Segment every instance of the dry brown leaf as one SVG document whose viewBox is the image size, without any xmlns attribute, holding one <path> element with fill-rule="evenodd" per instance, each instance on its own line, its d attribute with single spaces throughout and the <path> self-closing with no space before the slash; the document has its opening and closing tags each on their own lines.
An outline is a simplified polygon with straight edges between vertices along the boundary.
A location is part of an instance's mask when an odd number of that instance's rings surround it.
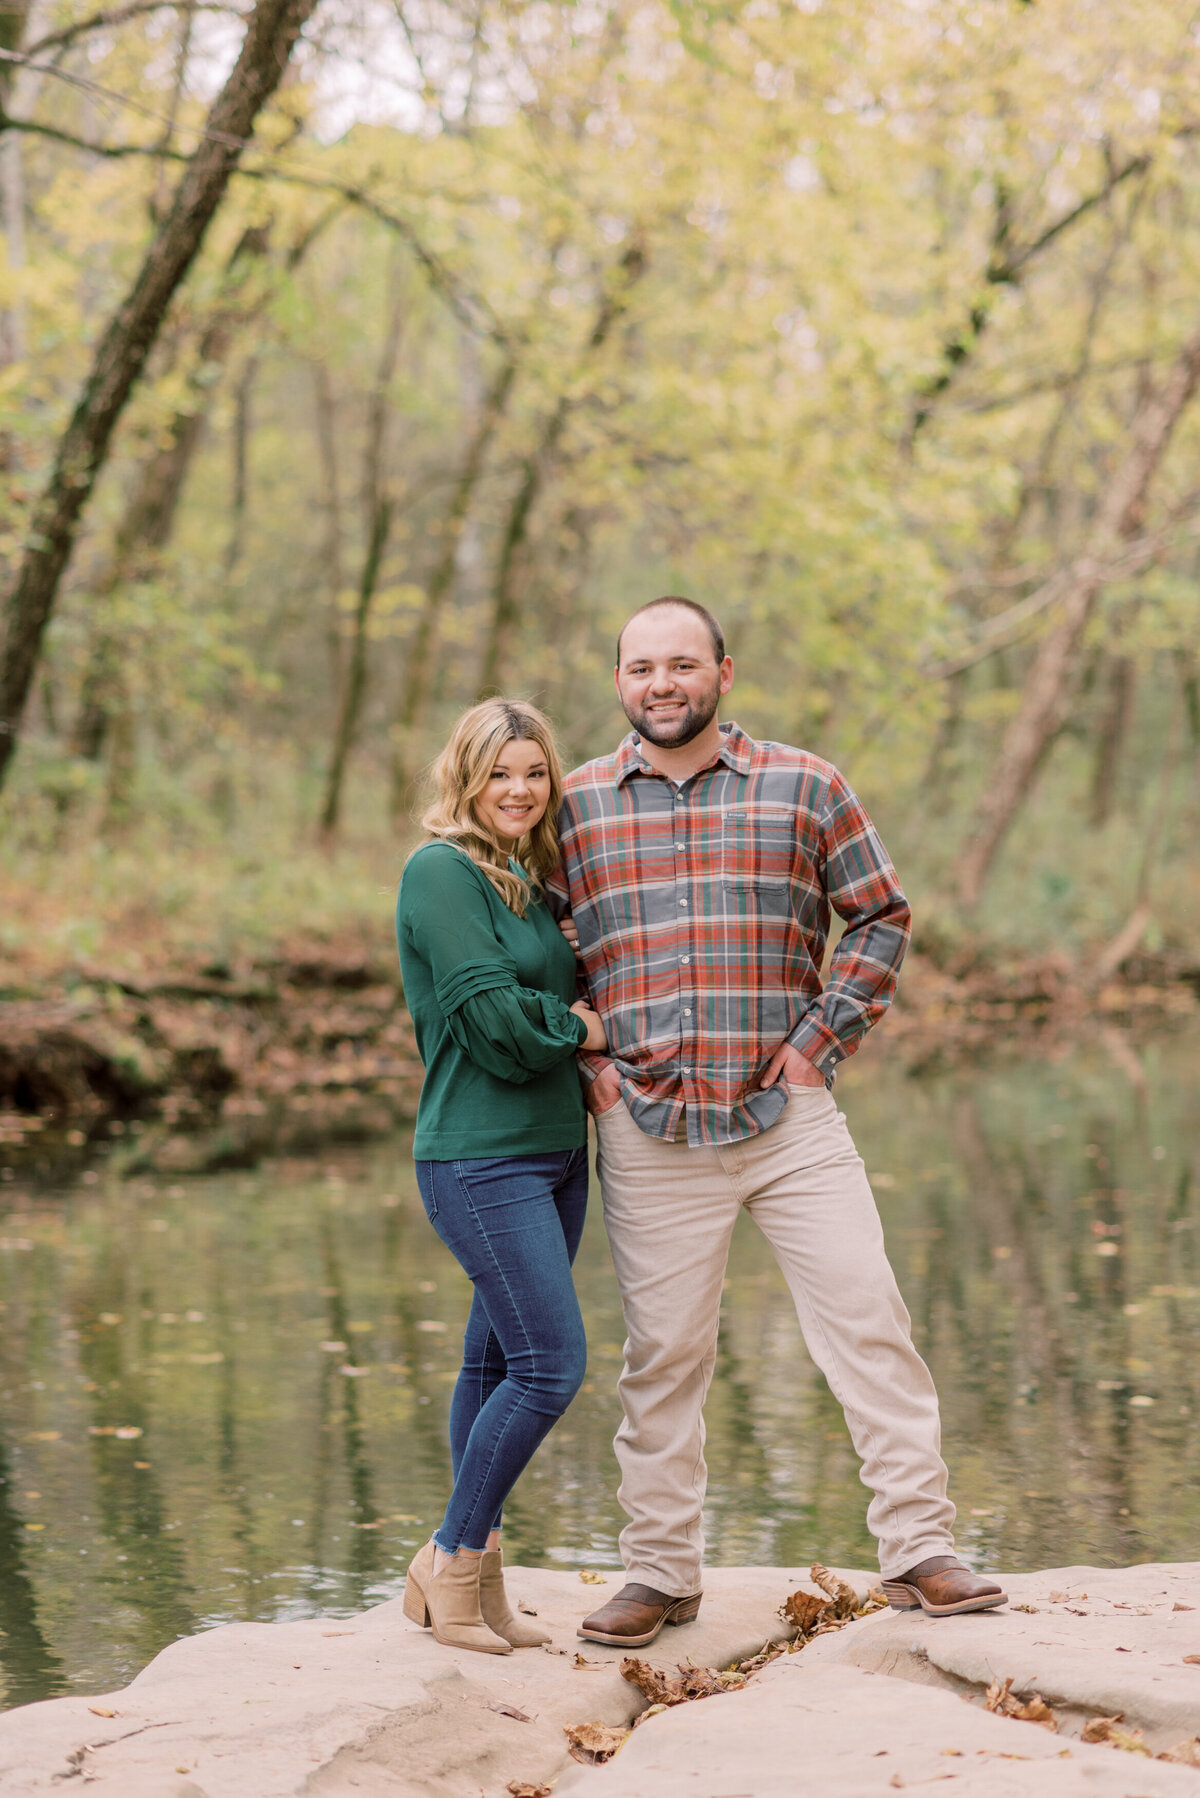
<svg viewBox="0 0 1200 1798">
<path fill-rule="evenodd" d="M 543 1783 L 515 1779 L 507 1783 L 505 1790 L 514 1798 L 550 1798 L 552 1790 L 551 1786 Z"/>
<path fill-rule="evenodd" d="M 1116 1713 L 1112 1715 L 1102 1715 L 1090 1718 L 1081 1731 L 1081 1740 L 1086 1743 L 1093 1743 L 1107 1741 L 1110 1730 L 1124 1721 L 1124 1713 Z"/>
<path fill-rule="evenodd" d="M 1067 1602 L 1070 1595 L 1066 1592 L 1060 1591 L 1052 1591 L 1049 1595 L 1049 1602 L 1054 1603 L 1063 1603 Z"/>
<path fill-rule="evenodd" d="M 788 1596 L 779 1608 L 779 1614 L 784 1621 L 792 1624 L 803 1637 L 809 1635 L 826 1613 L 830 1610 L 831 1602 L 829 1598 L 820 1598 L 802 1590 L 797 1590 Z"/>
<path fill-rule="evenodd" d="M 1173 1611 L 1178 1612 L 1188 1612 L 1193 1611 L 1195 1607 L 1176 1601 L 1173 1605 Z"/>
<path fill-rule="evenodd" d="M 1194 1665 L 1200 1665 L 1200 1654 L 1190 1654 L 1182 1657 L 1185 1664 Z"/>
<path fill-rule="evenodd" d="M 1030 1604 L 1017 1604 L 1011 1608 L 1016 1611 L 1031 1614 L 1038 1614 L 1038 1607 Z"/>
<path fill-rule="evenodd" d="M 579 1576 L 580 1581 L 586 1584 L 593 1585 L 601 1585 L 607 1583 L 605 1577 L 593 1571 L 584 1569 L 580 1571 Z"/>
<path fill-rule="evenodd" d="M 488 1703 L 486 1708 L 498 1714 L 527 1723 L 532 1723 L 536 1719 L 515 1706 L 502 1701 Z"/>
<path fill-rule="evenodd" d="M 726 1682 L 726 1676 L 712 1669 L 698 1667 L 690 1663 L 679 1664 L 683 1695 L 688 1701 L 720 1694 L 731 1688 Z M 739 1683 L 745 1683 L 735 1676 Z"/>
<path fill-rule="evenodd" d="M 1200 1735 L 1180 1742 L 1170 1749 L 1159 1754 L 1156 1758 L 1163 1761 L 1184 1765 L 1200 1769 Z"/>
<path fill-rule="evenodd" d="M 576 1760 L 585 1765 L 597 1765 L 612 1759 L 630 1733 L 629 1728 L 622 1726 L 614 1727 L 594 1722 L 564 1727 L 570 1754 Z"/>
<path fill-rule="evenodd" d="M 574 1669 L 591 1671 L 604 1670 L 611 1664 L 607 1661 L 589 1660 L 581 1653 L 576 1652 L 572 1662 Z"/>
<path fill-rule="evenodd" d="M 673 1678 L 636 1657 L 626 1657 L 621 1662 L 620 1671 L 623 1678 L 637 1688 L 654 1704 L 673 1705 L 684 1701 L 686 1697 L 682 1682 Z"/>
<path fill-rule="evenodd" d="M 834 1616 L 841 1618 L 851 1617 L 858 1608 L 858 1598 L 853 1588 L 833 1574 L 820 1563 L 814 1563 L 810 1568 L 810 1578 L 833 1602 Z"/>
<path fill-rule="evenodd" d="M 88 1708 L 91 1713 L 103 1718 L 114 1718 L 118 1713 L 114 1710 L 110 1708 L 98 1705 L 90 1705 Z"/>
<path fill-rule="evenodd" d="M 527 1615 L 536 1617 L 538 1614 L 537 1610 L 524 1601 L 519 1599 L 517 1606 L 518 1612 Z"/>
<path fill-rule="evenodd" d="M 1099 1716 L 1089 1720 L 1081 1733 L 1081 1740 L 1088 1743 L 1103 1744 L 1128 1752 L 1150 1757 L 1150 1750 L 1145 1746 L 1142 1731 L 1134 1729 L 1122 1729 L 1123 1713 L 1115 1716 Z"/>
<path fill-rule="evenodd" d="M 1001 1682 L 994 1682 L 987 1690 L 985 1707 L 988 1711 L 1017 1720 L 1024 1720 L 1039 1724 L 1057 1734 L 1058 1725 L 1052 1711 L 1039 1694 L 1033 1693 L 1026 1701 L 1013 1696 L 1011 1689 L 1013 1681 L 1010 1675 Z"/>
</svg>

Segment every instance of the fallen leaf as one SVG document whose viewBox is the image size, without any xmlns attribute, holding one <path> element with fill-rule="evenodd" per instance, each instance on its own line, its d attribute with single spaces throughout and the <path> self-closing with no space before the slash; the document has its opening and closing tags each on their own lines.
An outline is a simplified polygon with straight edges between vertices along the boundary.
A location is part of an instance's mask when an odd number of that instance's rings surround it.
<svg viewBox="0 0 1200 1798">
<path fill-rule="evenodd" d="M 103 1718 L 114 1718 L 118 1713 L 114 1710 L 107 1707 L 96 1705 L 89 1705 L 88 1709 L 91 1713 Z"/>
<path fill-rule="evenodd" d="M 515 1706 L 502 1701 L 488 1703 L 486 1708 L 496 1713 L 527 1723 L 531 1723 L 536 1719 Z"/>
<path fill-rule="evenodd" d="M 1170 1749 L 1159 1754 L 1156 1758 L 1163 1761 L 1184 1765 L 1200 1769 L 1200 1735 L 1180 1742 Z"/>
<path fill-rule="evenodd" d="M 1121 1750 L 1150 1758 L 1151 1752 L 1144 1743 L 1142 1730 L 1126 1730 L 1118 1727 L 1123 1720 L 1122 1716 L 1110 1717 L 1101 1716 L 1089 1720 L 1081 1733 L 1081 1738 L 1084 1742 L 1101 1743 Z"/>
<path fill-rule="evenodd" d="M 626 1726 L 614 1727 L 594 1722 L 564 1727 L 571 1757 L 585 1765 L 598 1765 L 610 1760 L 617 1752 L 631 1732 Z"/>
<path fill-rule="evenodd" d="M 686 1695 L 682 1683 L 637 1657 L 625 1657 L 620 1664 L 621 1677 L 641 1691 L 652 1704 L 673 1705 L 684 1701 Z"/>
<path fill-rule="evenodd" d="M 321 1631 L 322 1637 L 328 1637 L 351 1636 L 357 1633 L 353 1631 Z"/>
<path fill-rule="evenodd" d="M 586 1569 L 579 1572 L 579 1578 L 582 1583 L 593 1585 L 601 1585 L 607 1583 L 606 1578 L 598 1573 Z"/>
<path fill-rule="evenodd" d="M 1183 1656 L 1183 1663 L 1193 1665 L 1200 1665 L 1200 1654 L 1192 1654 Z"/>
<path fill-rule="evenodd" d="M 802 1636 L 809 1635 L 821 1619 L 831 1609 L 831 1600 L 827 1597 L 822 1599 L 802 1590 L 798 1590 L 787 1597 L 779 1608 L 779 1614 L 784 1621 L 793 1624 Z"/>
<path fill-rule="evenodd" d="M 964 1751 L 954 1748 L 945 1748 L 940 1751 L 941 1756 L 946 1757 L 962 1757 Z"/>
<path fill-rule="evenodd" d="M 517 1609 L 522 1614 L 537 1617 L 538 1611 L 522 1600 L 518 1600 Z"/>
<path fill-rule="evenodd" d="M 1039 1614 L 1039 1608 L 1030 1604 L 1019 1604 L 1012 1607 L 1015 1611 L 1031 1614 Z"/>
<path fill-rule="evenodd" d="M 995 1682 L 988 1688 L 984 1707 L 989 1711 L 1018 1720 L 1024 1720 L 1039 1724 L 1057 1734 L 1058 1724 L 1050 1708 L 1038 1693 L 1031 1694 L 1027 1701 L 1013 1696 L 1011 1690 L 1013 1679 L 1010 1675 L 1001 1682 Z"/>
<path fill-rule="evenodd" d="M 1081 1616 L 1087 1616 L 1091 1614 L 1088 1611 L 1077 1606 L 1068 1604 L 1066 1608 L 1069 1613 Z"/>
<path fill-rule="evenodd" d="M 833 1602 L 834 1616 L 839 1617 L 850 1617 L 859 1607 L 857 1594 L 854 1589 L 819 1563 L 814 1563 L 810 1568 L 810 1578 Z"/>
<path fill-rule="evenodd" d="M 1054 1603 L 1066 1603 L 1069 1597 L 1068 1593 L 1060 1591 L 1052 1591 L 1049 1595 L 1049 1602 Z"/>
<path fill-rule="evenodd" d="M 576 1669 L 589 1671 L 604 1670 L 608 1667 L 609 1663 L 596 1660 L 588 1660 L 581 1652 L 576 1652 L 573 1658 L 573 1665 Z"/>
<path fill-rule="evenodd" d="M 1116 1645 L 1115 1652 L 1123 1652 L 1127 1653 L 1134 1652 L 1133 1648 L 1128 1646 Z"/>
<path fill-rule="evenodd" d="M 1186 1612 L 1193 1611 L 1195 1607 L 1176 1601 L 1172 1607 L 1174 1612 Z"/>
<path fill-rule="evenodd" d="M 514 1798 L 550 1798 L 552 1788 L 546 1784 L 520 1780 L 511 1780 L 504 1789 Z"/>
<path fill-rule="evenodd" d="M 905 1783 L 901 1775 L 897 1772 L 890 1777 L 889 1786 L 895 1788 L 903 1788 Z"/>
<path fill-rule="evenodd" d="M 543 1652 L 550 1654 L 566 1657 L 569 1653 L 567 1649 L 556 1646 L 552 1644 L 543 1644 Z"/>
</svg>

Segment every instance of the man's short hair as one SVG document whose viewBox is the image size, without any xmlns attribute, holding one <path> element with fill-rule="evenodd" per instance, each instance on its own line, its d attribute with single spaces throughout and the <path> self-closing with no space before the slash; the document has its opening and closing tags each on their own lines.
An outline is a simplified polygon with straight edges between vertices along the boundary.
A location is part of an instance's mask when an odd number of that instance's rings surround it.
<svg viewBox="0 0 1200 1798">
<path fill-rule="evenodd" d="M 716 662 L 720 664 L 725 658 L 725 641 L 722 627 L 714 615 L 703 605 L 689 598 L 676 595 L 665 595 L 654 599 L 641 606 L 627 619 L 618 636 L 616 661 L 619 668 L 621 655 L 621 643 L 625 628 L 635 619 L 652 610 L 669 607 L 684 609 L 692 613 L 703 621 L 709 633 Z"/>
</svg>

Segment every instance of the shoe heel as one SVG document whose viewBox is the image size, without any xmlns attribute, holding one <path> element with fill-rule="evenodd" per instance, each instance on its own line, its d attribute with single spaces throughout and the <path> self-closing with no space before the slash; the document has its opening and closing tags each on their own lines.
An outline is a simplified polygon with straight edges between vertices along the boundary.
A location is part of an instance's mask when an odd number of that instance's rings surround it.
<svg viewBox="0 0 1200 1798">
<path fill-rule="evenodd" d="M 410 1570 L 406 1577 L 402 1609 L 405 1616 L 423 1628 L 431 1627 L 431 1618 L 423 1593 L 413 1578 Z"/>
<path fill-rule="evenodd" d="M 882 1589 L 890 1607 L 901 1612 L 920 1608 L 920 1602 L 904 1582 L 884 1580 L 882 1584 Z"/>
<path fill-rule="evenodd" d="M 697 1595 L 680 1605 L 669 1618 L 669 1622 L 674 1625 L 680 1625 L 695 1620 L 699 1612 L 702 1595 Z"/>
</svg>

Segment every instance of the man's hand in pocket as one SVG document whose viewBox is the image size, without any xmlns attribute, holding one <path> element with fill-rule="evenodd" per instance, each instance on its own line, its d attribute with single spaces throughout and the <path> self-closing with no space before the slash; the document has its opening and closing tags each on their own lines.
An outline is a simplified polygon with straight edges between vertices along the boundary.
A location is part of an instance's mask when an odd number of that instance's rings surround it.
<svg viewBox="0 0 1200 1798">
<path fill-rule="evenodd" d="M 815 1087 L 825 1087 L 825 1077 L 808 1058 L 786 1041 L 775 1052 L 760 1079 L 760 1087 L 766 1088 L 780 1081 L 793 1085 Z"/>
</svg>

